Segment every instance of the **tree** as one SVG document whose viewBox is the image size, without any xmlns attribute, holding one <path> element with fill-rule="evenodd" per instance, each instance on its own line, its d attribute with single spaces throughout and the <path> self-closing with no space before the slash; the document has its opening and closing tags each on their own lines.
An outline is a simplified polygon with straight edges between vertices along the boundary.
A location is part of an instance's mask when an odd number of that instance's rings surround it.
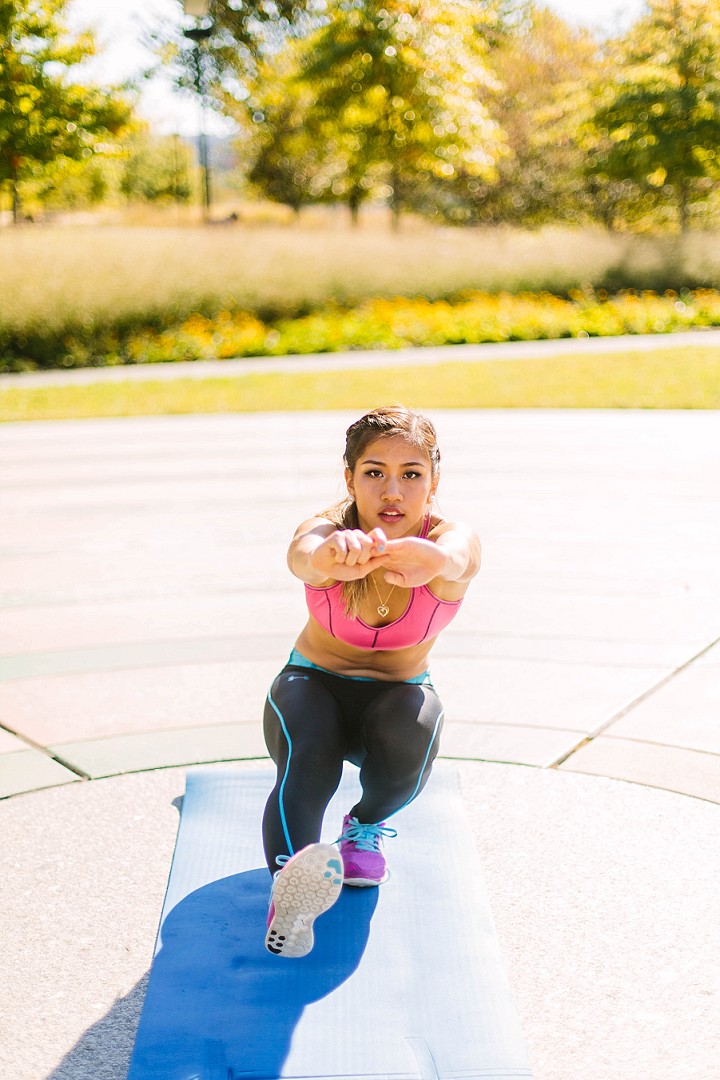
<svg viewBox="0 0 720 1080">
<path fill-rule="evenodd" d="M 138 199 L 150 202 L 188 202 L 192 193 L 191 181 L 192 155 L 189 146 L 176 136 L 155 137 L 144 132 L 136 134 L 126 145 L 126 158 L 123 164 L 119 187 L 121 192 L 130 199 Z"/>
<path fill-rule="evenodd" d="M 61 20 L 68 0 L 0 0 L 0 181 L 10 185 L 14 221 L 19 217 L 18 185 L 24 174 L 62 158 L 81 160 L 103 150 L 105 144 L 126 125 L 130 117 L 130 103 L 121 90 L 82 85 L 69 79 L 70 69 L 95 52 L 92 35 L 84 34 L 70 39 Z"/>
<path fill-rule="evenodd" d="M 276 56 L 293 37 L 305 35 L 323 21 L 323 17 L 308 10 L 315 7 L 320 11 L 324 0 L 215 0 L 211 5 L 211 19 L 200 26 L 201 42 L 197 38 L 198 25 L 184 30 L 180 22 L 174 25 L 163 19 L 147 36 L 147 45 L 157 56 L 159 61 L 173 71 L 175 82 L 179 88 L 196 92 L 200 84 L 207 99 L 222 112 L 236 113 L 246 103 L 249 93 L 248 84 L 257 78 L 259 65 L 269 57 Z"/>
<path fill-rule="evenodd" d="M 605 66 L 600 45 L 587 30 L 572 28 L 547 8 L 526 5 L 493 50 L 490 59 L 502 89 L 490 102 L 491 113 L 505 133 L 510 153 L 498 163 L 498 183 L 472 185 L 474 218 L 488 222 L 510 222 L 532 226 L 560 220 L 578 222 L 592 213 L 594 200 L 584 174 L 585 148 L 579 133 L 593 114 L 594 100 Z"/>
<path fill-rule="evenodd" d="M 305 126 L 305 116 L 313 97 L 298 79 L 298 42 L 289 40 L 279 52 L 257 66 L 251 92 L 242 104 L 231 98 L 226 99 L 226 108 L 239 122 L 242 132 L 237 144 L 249 182 L 256 191 L 272 201 L 289 206 L 298 214 L 303 205 L 313 201 L 309 188 L 309 180 L 315 169 L 317 154 Z"/>
<path fill-rule="evenodd" d="M 651 0 L 649 13 L 635 25 L 620 45 L 620 68 L 613 85 L 609 86 L 592 119 L 597 138 L 588 173 L 600 183 L 624 183 L 633 191 L 636 216 L 661 213 L 669 207 L 681 234 L 688 230 L 694 210 L 701 212 L 720 175 L 720 12 L 713 0 Z"/>
<path fill-rule="evenodd" d="M 77 161 L 62 157 L 32 169 L 26 169 L 24 177 L 19 187 L 21 205 L 32 209 L 36 205 L 53 210 L 77 209 L 95 206 L 105 201 L 117 187 L 117 173 L 119 162 L 115 158 L 95 154 L 90 158 Z"/>
<path fill-rule="evenodd" d="M 338 0 L 330 12 L 330 20 L 304 40 L 301 80 L 315 95 L 305 117 L 305 126 L 320 154 L 311 182 L 319 193 L 325 191 L 347 202 L 355 218 L 361 202 L 374 192 L 387 196 L 397 225 L 401 209 L 410 203 L 418 186 L 455 179 L 460 172 L 490 180 L 503 149 L 502 132 L 489 115 L 484 99 L 495 85 L 486 62 L 487 50 L 483 35 L 484 5 L 463 0 Z"/>
</svg>

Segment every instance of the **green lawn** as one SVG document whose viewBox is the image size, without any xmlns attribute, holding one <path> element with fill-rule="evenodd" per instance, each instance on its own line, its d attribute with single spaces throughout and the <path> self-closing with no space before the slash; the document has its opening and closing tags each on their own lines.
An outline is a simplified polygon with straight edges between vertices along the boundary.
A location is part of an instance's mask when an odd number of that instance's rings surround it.
<svg viewBox="0 0 720 1080">
<path fill-rule="evenodd" d="M 720 409 L 720 350 L 703 348 L 677 349 L 652 352 L 563 356 L 524 361 L 502 360 L 478 363 L 446 362 L 431 366 L 363 369 L 360 356 L 356 371 L 280 374 L 271 372 L 219 378 L 100 383 L 83 386 L 13 388 L 6 382 L 0 389 L 0 421 L 12 421 L 227 412 L 363 409 L 398 401 L 427 410 L 434 408 L 601 408 Z"/>
</svg>

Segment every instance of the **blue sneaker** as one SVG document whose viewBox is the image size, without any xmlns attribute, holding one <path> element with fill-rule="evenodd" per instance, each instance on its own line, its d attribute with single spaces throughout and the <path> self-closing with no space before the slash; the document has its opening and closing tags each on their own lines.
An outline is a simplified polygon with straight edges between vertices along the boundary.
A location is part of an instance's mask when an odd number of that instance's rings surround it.
<svg viewBox="0 0 720 1080">
<path fill-rule="evenodd" d="M 314 943 L 313 924 L 316 919 L 334 905 L 340 895 L 343 883 L 342 861 L 336 846 L 318 843 L 309 845 L 290 858 L 274 878 L 267 922 L 268 927 L 265 943 L 267 949 L 274 954 L 292 958 L 304 957 L 312 950 Z"/>
</svg>

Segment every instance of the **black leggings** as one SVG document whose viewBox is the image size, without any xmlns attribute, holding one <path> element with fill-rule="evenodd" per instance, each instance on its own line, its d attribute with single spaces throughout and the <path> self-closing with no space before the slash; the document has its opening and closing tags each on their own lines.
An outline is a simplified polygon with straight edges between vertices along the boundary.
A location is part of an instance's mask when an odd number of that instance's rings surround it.
<svg viewBox="0 0 720 1080">
<path fill-rule="evenodd" d="M 345 759 L 360 765 L 361 799 L 350 811 L 361 823 L 379 823 L 406 806 L 424 787 L 436 756 L 443 717 L 442 706 L 433 685 L 427 683 L 392 682 L 346 678 L 323 670 L 288 664 L 273 683 L 264 708 L 264 733 L 268 750 L 277 767 L 277 780 L 266 806 L 263 821 L 263 838 L 268 868 L 275 873 L 278 855 L 291 855 L 308 844 L 319 841 L 325 811 L 340 782 Z"/>
</svg>

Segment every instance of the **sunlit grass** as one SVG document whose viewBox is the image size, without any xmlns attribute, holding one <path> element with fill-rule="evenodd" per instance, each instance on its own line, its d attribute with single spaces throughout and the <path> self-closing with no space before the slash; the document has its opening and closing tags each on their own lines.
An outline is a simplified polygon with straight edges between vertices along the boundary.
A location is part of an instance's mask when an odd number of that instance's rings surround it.
<svg viewBox="0 0 720 1080">
<path fill-rule="evenodd" d="M 720 356 L 717 350 L 696 348 L 622 354 L 565 356 L 522 361 L 501 360 L 478 363 L 449 362 L 415 369 L 406 367 L 348 371 L 247 374 L 232 378 L 185 379 L 29 388 L 0 389 L 0 421 L 232 412 L 363 409 L 385 402 L 401 400 L 422 408 L 577 408 L 720 409 Z"/>
</svg>

